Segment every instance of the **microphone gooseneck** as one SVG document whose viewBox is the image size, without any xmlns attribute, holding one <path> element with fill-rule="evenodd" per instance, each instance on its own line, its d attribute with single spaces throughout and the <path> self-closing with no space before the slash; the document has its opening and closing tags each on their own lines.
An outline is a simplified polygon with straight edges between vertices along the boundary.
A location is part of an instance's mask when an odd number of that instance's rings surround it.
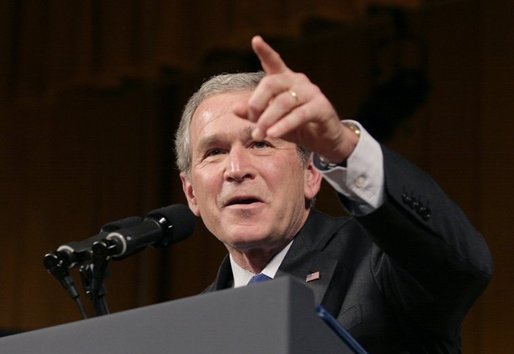
<svg viewBox="0 0 514 354">
<path fill-rule="evenodd" d="M 150 212 L 143 218 L 135 216 L 126 218 L 104 225 L 98 234 L 94 236 L 81 241 L 72 241 L 58 247 L 56 251 L 46 254 L 43 259 L 43 263 L 48 272 L 54 276 L 76 303 L 83 318 L 87 318 L 87 314 L 80 300 L 80 295 L 68 270 L 79 267 L 83 287 L 85 292 L 93 303 L 97 315 L 103 315 L 108 313 L 108 308 L 104 298 L 105 291 L 103 285 L 110 259 L 121 260 L 151 245 L 155 247 L 165 247 L 182 240 L 193 234 L 196 218 L 186 205 L 174 204 Z"/>
</svg>

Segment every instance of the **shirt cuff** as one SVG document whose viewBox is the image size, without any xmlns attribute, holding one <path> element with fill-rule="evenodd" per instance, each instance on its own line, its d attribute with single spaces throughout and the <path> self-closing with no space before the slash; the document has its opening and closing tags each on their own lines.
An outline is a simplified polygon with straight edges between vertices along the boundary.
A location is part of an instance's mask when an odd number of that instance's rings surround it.
<svg viewBox="0 0 514 354">
<path fill-rule="evenodd" d="M 356 125 L 360 128 L 361 132 L 359 140 L 354 150 L 346 162 L 346 167 L 336 165 L 329 168 L 319 164 L 319 157 L 315 155 L 313 158 L 315 168 L 319 171 L 324 179 L 339 193 L 348 198 L 343 203 L 346 209 L 353 214 L 360 216 L 371 213 L 382 205 L 384 200 L 384 179 L 383 156 L 380 145 L 357 121 L 347 120 L 344 122 L 350 122 Z"/>
</svg>

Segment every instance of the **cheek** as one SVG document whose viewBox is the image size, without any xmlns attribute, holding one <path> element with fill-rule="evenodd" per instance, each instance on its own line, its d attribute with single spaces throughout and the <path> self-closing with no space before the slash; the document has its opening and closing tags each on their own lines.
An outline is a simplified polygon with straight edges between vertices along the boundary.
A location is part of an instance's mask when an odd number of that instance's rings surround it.
<svg viewBox="0 0 514 354">
<path fill-rule="evenodd" d="M 296 196 L 303 199 L 304 189 L 304 177 L 305 173 L 304 170 L 297 165 L 286 160 L 281 163 L 273 164 L 273 166 L 267 166 L 268 168 L 263 170 L 263 174 L 268 181 L 270 188 L 278 188 L 281 190 L 275 190 L 275 192 L 284 194 L 288 200 L 292 200 Z"/>
<path fill-rule="evenodd" d="M 219 189 L 219 181 L 220 179 L 214 171 L 205 170 L 200 173 L 195 173 L 193 176 L 193 185 L 197 187 L 192 190 L 196 198 L 199 205 L 205 204 L 209 200 L 215 198 L 217 193 Z"/>
</svg>

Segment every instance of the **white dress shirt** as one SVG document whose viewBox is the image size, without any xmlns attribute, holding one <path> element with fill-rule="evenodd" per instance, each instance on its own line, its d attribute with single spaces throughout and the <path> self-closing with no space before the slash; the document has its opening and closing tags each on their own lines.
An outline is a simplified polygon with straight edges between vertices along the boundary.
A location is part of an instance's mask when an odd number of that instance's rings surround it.
<svg viewBox="0 0 514 354">
<path fill-rule="evenodd" d="M 275 276 L 278 269 L 286 255 L 294 240 L 291 240 L 279 253 L 275 255 L 272 259 L 260 273 L 260 274 L 264 274 L 273 279 Z M 247 285 L 250 280 L 255 274 L 243 268 L 236 263 L 230 254 L 230 260 L 234 281 L 234 287 L 239 287 Z"/>
</svg>

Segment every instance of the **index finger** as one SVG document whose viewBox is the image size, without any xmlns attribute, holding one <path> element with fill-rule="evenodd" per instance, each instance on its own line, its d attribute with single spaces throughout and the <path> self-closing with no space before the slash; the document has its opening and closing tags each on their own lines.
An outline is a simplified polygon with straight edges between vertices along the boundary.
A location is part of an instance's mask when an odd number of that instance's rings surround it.
<svg viewBox="0 0 514 354">
<path fill-rule="evenodd" d="M 252 47 L 255 53 L 259 58 L 262 67 L 264 71 L 268 74 L 275 74 L 284 72 L 288 70 L 288 67 L 277 52 L 259 36 L 252 37 Z"/>
</svg>

